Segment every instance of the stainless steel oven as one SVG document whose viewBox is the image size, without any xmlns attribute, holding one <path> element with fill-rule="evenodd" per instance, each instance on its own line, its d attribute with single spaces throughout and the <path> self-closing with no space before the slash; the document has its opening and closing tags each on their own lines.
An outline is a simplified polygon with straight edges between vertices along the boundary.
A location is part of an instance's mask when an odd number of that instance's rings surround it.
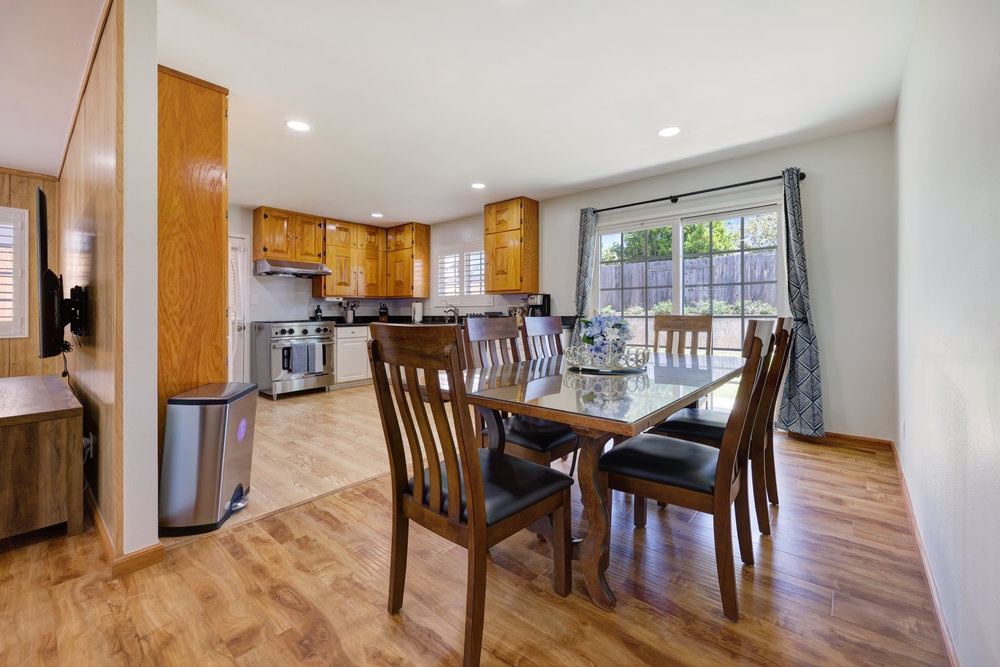
<svg viewBox="0 0 1000 667">
<path fill-rule="evenodd" d="M 334 382 L 335 338 L 335 328 L 331 323 L 319 321 L 286 321 L 282 322 L 254 322 L 254 337 L 252 367 L 253 382 L 258 385 L 260 392 L 276 399 L 279 394 L 322 387 L 329 391 Z"/>
</svg>

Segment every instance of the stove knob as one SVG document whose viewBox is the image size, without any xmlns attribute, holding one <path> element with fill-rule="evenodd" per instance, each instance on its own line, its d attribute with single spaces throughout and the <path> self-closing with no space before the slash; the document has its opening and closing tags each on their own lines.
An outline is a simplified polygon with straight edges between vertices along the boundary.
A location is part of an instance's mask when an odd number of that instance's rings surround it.
<svg viewBox="0 0 1000 667">
<path fill-rule="evenodd" d="M 286 329 L 282 328 L 279 333 L 283 335 L 287 333 Z"/>
<path fill-rule="evenodd" d="M 324 332 L 329 332 L 329 328 L 325 326 L 324 326 L 322 330 Z"/>
<path fill-rule="evenodd" d="M 315 333 L 321 333 L 322 329 L 319 327 L 318 326 L 315 330 Z"/>
<path fill-rule="evenodd" d="M 302 333 L 304 335 L 308 334 L 308 329 L 303 328 Z"/>
</svg>

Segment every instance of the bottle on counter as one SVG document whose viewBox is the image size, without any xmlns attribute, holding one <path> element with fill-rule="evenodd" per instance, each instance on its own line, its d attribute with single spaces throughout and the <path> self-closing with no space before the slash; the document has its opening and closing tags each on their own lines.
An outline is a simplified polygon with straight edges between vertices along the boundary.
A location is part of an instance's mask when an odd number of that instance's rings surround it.
<svg viewBox="0 0 1000 667">
<path fill-rule="evenodd" d="M 317 306 L 314 313 L 313 319 L 318 321 L 323 319 L 323 315 L 321 307 L 321 306 L 317 305 Z"/>
<path fill-rule="evenodd" d="M 380 302 L 378 309 L 379 322 L 388 322 L 388 310 L 386 305 L 384 302 Z"/>
</svg>

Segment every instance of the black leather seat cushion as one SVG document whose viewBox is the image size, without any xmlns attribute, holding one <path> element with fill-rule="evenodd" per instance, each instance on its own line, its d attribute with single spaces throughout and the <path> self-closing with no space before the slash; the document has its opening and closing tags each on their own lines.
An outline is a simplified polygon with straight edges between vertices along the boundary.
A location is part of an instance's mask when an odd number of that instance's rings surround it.
<svg viewBox="0 0 1000 667">
<path fill-rule="evenodd" d="M 478 449 L 484 485 L 486 524 L 492 525 L 527 508 L 544 499 L 571 486 L 574 479 L 559 471 L 490 449 Z M 468 520 L 463 477 L 461 493 L 462 521 Z M 449 499 L 444 467 L 442 463 L 442 477 L 444 484 L 444 512 L 447 513 Z M 425 491 L 424 503 L 429 503 L 429 472 L 424 469 Z M 409 481 L 409 490 L 412 495 L 414 486 L 412 477 Z"/>
<path fill-rule="evenodd" d="M 730 414 L 726 411 L 686 408 L 672 415 L 658 425 L 652 428 L 651 431 L 676 437 L 695 437 L 705 440 L 711 440 L 721 443 Z"/>
<path fill-rule="evenodd" d="M 710 494 L 714 492 L 719 450 L 707 445 L 650 433 L 643 433 L 614 448 L 602 455 L 599 461 L 599 469 L 606 472 Z"/>
<path fill-rule="evenodd" d="M 568 425 L 548 420 L 521 415 L 513 415 L 505 421 L 505 438 L 507 442 L 515 444 L 525 448 L 541 452 L 545 452 L 576 440 L 577 436 Z"/>
</svg>

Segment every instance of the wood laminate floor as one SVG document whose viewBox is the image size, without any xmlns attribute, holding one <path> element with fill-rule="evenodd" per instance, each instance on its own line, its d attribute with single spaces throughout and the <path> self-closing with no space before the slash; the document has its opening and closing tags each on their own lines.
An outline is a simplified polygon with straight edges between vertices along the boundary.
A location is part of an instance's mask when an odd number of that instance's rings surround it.
<svg viewBox="0 0 1000 667">
<path fill-rule="evenodd" d="M 318 455 L 301 441 L 341 443 L 351 451 L 318 464 L 339 487 L 318 499 L 241 522 L 167 550 L 164 563 L 112 581 L 99 537 L 88 519 L 83 534 L 68 538 L 61 527 L 0 541 L 0 665 L 460 665 L 465 603 L 465 551 L 416 526 L 411 529 L 407 589 L 401 613 L 386 614 L 390 507 L 385 476 L 353 461 L 382 464 L 385 455 L 370 386 L 333 401 L 305 424 L 261 403 L 257 435 L 297 443 L 287 452 L 288 488 L 303 485 L 294 469 Z M 771 508 L 773 536 L 755 538 L 756 567 L 737 566 L 741 619 L 736 624 L 723 617 L 716 579 L 710 517 L 674 507 L 651 506 L 646 529 L 632 528 L 630 498 L 614 494 L 609 581 L 620 599 L 617 611 L 606 613 L 591 605 L 579 567 L 574 565 L 573 592 L 563 599 L 552 591 L 550 547 L 530 532 L 521 532 L 491 550 L 487 586 L 483 665 L 948 665 L 891 451 L 863 446 L 823 446 L 781 438 L 776 441 L 781 506 Z M 577 496 L 574 529 L 583 529 Z M 304 403 L 325 404 L 335 392 Z"/>
</svg>

